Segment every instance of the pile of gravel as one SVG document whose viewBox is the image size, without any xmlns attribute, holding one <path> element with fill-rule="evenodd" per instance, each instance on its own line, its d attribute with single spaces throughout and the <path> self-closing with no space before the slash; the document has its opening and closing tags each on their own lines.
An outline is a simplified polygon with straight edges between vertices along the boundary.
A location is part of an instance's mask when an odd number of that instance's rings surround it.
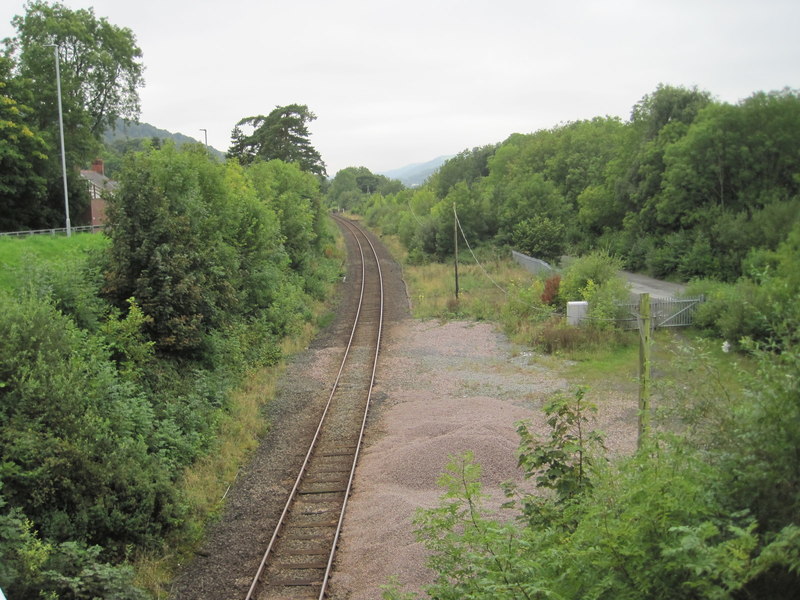
<svg viewBox="0 0 800 600">
<path fill-rule="evenodd" d="M 357 472 L 354 491 L 350 500 L 331 590 L 333 599 L 370 600 L 381 597 L 379 587 L 395 574 L 408 590 L 417 590 L 432 580 L 432 575 L 425 567 L 425 549 L 414 538 L 412 521 L 417 507 L 435 507 L 442 492 L 436 482 L 452 456 L 472 450 L 476 461 L 482 465 L 484 491 L 492 495 L 494 506 L 505 500 L 499 485 L 504 481 L 521 479 L 514 454 L 519 442 L 515 422 L 531 419 L 533 431 L 547 433 L 540 406 L 554 392 L 565 387 L 566 382 L 540 366 L 513 358 L 511 346 L 489 324 L 417 322 L 407 320 L 391 329 L 385 343 L 376 392 L 384 400 L 373 418 Z"/>
</svg>

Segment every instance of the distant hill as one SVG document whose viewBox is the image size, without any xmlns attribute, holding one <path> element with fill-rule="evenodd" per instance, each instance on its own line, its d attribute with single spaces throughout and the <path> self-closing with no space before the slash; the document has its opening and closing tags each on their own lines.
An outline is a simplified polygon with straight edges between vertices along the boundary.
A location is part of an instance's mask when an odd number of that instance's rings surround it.
<svg viewBox="0 0 800 600">
<path fill-rule="evenodd" d="M 445 162 L 454 155 L 441 156 L 424 163 L 415 163 L 399 168 L 378 173 L 389 178 L 398 180 L 408 187 L 414 187 L 420 185 Z"/>
<path fill-rule="evenodd" d="M 123 119 L 118 119 L 115 128 L 107 130 L 104 135 L 104 142 L 109 145 L 118 140 L 141 139 L 147 139 L 158 138 L 162 140 L 172 139 L 177 147 L 187 143 L 202 143 L 201 141 L 181 133 L 174 133 L 156 127 L 147 123 L 126 123 Z M 224 161 L 224 153 L 210 146 L 209 149 L 214 156 Z"/>
</svg>

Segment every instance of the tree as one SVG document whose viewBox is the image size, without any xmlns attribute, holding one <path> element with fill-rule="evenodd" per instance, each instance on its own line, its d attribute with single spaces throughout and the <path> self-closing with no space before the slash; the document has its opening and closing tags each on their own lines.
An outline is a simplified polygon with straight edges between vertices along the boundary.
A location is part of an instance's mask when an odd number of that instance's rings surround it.
<svg viewBox="0 0 800 600">
<path fill-rule="evenodd" d="M 45 194 L 46 182 L 44 175 L 48 149 L 46 141 L 31 122 L 31 108 L 18 102 L 8 95 L 7 84 L 2 82 L 7 79 L 8 66 L 11 62 L 0 56 L 0 230 L 13 230 L 23 228 L 34 219 L 34 215 Z"/>
<path fill-rule="evenodd" d="M 277 213 L 284 244 L 291 260 L 291 266 L 301 272 L 310 265 L 310 261 L 321 242 L 315 223 L 322 218 L 318 181 L 314 176 L 301 170 L 298 165 L 290 164 L 277 160 L 266 162 L 260 162 L 251 166 L 247 173 L 253 182 L 258 198 Z"/>
<path fill-rule="evenodd" d="M 278 106 L 267 116 L 261 115 L 243 118 L 237 124 L 232 133 L 232 142 L 228 154 L 228 158 L 236 158 L 245 166 L 258 158 L 266 161 L 278 159 L 288 163 L 298 163 L 301 169 L 319 175 L 326 175 L 326 169 L 319 153 L 310 143 L 307 123 L 316 119 L 316 115 L 305 105 L 293 104 L 286 106 Z M 242 130 L 243 126 L 253 127 L 252 133 L 248 135 Z"/>
<path fill-rule="evenodd" d="M 102 133 L 120 117 L 135 119 L 139 112 L 138 88 L 143 86 L 141 52 L 130 29 L 114 26 L 104 18 L 97 18 L 92 9 L 72 10 L 61 4 L 37 1 L 26 4 L 26 14 L 11 19 L 17 35 L 4 40 L 5 56 L 9 61 L 10 96 L 17 102 L 30 107 L 31 130 L 39 131 L 50 149 L 46 175 L 48 189 L 46 201 L 36 215 L 31 217 L 28 226 L 51 226 L 60 223 L 64 203 L 59 152 L 51 150 L 58 147 L 58 110 L 53 45 L 58 47 L 68 173 L 76 172 L 78 167 L 88 162 L 98 150 Z M 70 193 L 71 212 L 78 214 L 86 195 Z M 70 190 L 77 190 L 77 185 L 70 185 Z"/>
<path fill-rule="evenodd" d="M 619 183 L 619 201 L 630 212 L 640 213 L 630 224 L 647 231 L 656 228 L 655 210 L 653 204 L 661 188 L 665 168 L 664 157 L 667 146 L 682 138 L 701 110 L 711 102 L 711 94 L 697 89 L 659 85 L 655 92 L 644 96 L 635 106 L 632 112 L 631 122 L 638 138 L 639 146 L 630 160 L 627 176 Z"/>
<path fill-rule="evenodd" d="M 465 182 L 468 186 L 489 174 L 488 162 L 496 150 L 497 145 L 486 145 L 481 147 L 476 147 L 471 150 L 466 149 L 448 160 L 431 176 L 428 184 L 440 198 L 444 198 L 452 188 L 459 182 Z"/>
<path fill-rule="evenodd" d="M 103 132 L 114 125 L 118 117 L 136 119 L 140 109 L 137 89 L 143 85 L 143 66 L 140 61 L 142 54 L 130 29 L 114 26 L 104 18 L 97 18 L 92 8 L 72 10 L 61 4 L 37 1 L 26 4 L 26 15 L 12 18 L 12 23 L 17 30 L 17 37 L 4 40 L 7 53 L 18 57 L 18 76 L 30 81 L 41 100 L 37 110 L 38 116 L 52 122 L 55 110 L 56 84 L 53 71 L 53 50 L 47 46 L 57 45 L 59 50 L 65 121 L 75 125 L 70 118 L 83 120 L 94 138 L 99 139 Z"/>
<path fill-rule="evenodd" d="M 337 172 L 331 183 L 326 195 L 328 206 L 352 210 L 358 210 L 361 202 L 368 196 L 375 193 L 384 195 L 396 194 L 405 188 L 399 180 L 390 179 L 383 175 L 372 173 L 367 167 L 348 167 Z"/>
<path fill-rule="evenodd" d="M 515 248 L 522 252 L 546 261 L 556 261 L 564 251 L 566 234 L 564 225 L 551 219 L 545 215 L 535 215 L 521 221 L 515 225 L 512 231 L 512 242 Z"/>
<path fill-rule="evenodd" d="M 200 354 L 207 333 L 225 318 L 224 307 L 235 305 L 236 260 L 224 242 L 225 193 L 223 166 L 211 161 L 202 147 L 177 151 L 171 144 L 162 149 L 139 154 L 127 163 L 120 176 L 120 189 L 109 201 L 108 210 L 111 226 L 110 268 L 106 275 L 106 294 L 119 308 L 124 308 L 128 298 L 135 297 L 148 317 L 152 318 L 148 328 L 160 351 L 191 356 Z"/>
</svg>

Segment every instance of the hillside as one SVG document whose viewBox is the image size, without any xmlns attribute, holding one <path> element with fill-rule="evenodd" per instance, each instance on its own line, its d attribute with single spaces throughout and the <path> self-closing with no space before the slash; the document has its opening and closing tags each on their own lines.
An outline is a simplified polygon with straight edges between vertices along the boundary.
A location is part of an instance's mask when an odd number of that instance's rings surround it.
<svg viewBox="0 0 800 600">
<path fill-rule="evenodd" d="M 178 147 L 187 143 L 203 143 L 199 140 L 181 133 L 175 133 L 159 128 L 147 123 L 139 123 L 127 122 L 122 119 L 118 119 L 114 128 L 106 131 L 103 140 L 107 145 L 111 145 L 119 141 L 123 141 L 139 139 L 150 139 L 157 138 L 163 140 L 173 140 Z M 225 153 L 209 146 L 211 154 L 222 161 Z"/>
<path fill-rule="evenodd" d="M 420 185 L 446 161 L 453 156 L 451 154 L 446 156 L 441 156 L 423 163 L 416 163 L 395 169 L 378 173 L 389 178 L 398 180 L 408 187 L 415 187 Z"/>
</svg>

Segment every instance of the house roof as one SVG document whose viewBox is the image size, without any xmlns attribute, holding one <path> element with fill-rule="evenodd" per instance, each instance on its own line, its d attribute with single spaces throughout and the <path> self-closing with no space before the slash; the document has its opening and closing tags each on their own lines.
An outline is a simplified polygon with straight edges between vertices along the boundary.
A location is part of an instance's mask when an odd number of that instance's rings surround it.
<svg viewBox="0 0 800 600">
<path fill-rule="evenodd" d="M 89 181 L 103 191 L 113 191 L 117 186 L 117 182 L 93 170 L 81 170 L 80 173 L 81 177 Z"/>
</svg>

